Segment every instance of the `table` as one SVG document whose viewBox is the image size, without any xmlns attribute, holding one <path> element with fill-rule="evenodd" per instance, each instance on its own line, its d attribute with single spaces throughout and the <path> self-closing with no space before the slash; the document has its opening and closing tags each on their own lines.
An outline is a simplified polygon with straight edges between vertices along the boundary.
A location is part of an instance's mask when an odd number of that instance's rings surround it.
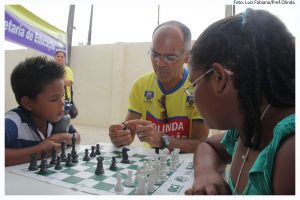
<svg viewBox="0 0 300 200">
<path fill-rule="evenodd" d="M 62 187 L 56 185 L 41 181 L 28 177 L 13 173 L 12 170 L 23 168 L 28 168 L 29 163 L 22 164 L 13 166 L 5 167 L 5 194 L 8 195 L 70 195 L 85 195 L 89 193 Z M 181 183 L 181 191 L 175 194 L 183 195 L 185 190 L 192 186 L 193 182 L 193 169 L 192 172 L 185 175 L 181 174 L 183 169 L 180 170 L 175 171 L 164 184 L 162 184 L 156 192 L 155 194 L 170 194 L 159 189 L 161 188 L 168 187 L 167 185 L 175 176 L 180 177 L 184 176 L 188 181 L 185 183 Z M 154 150 L 138 147 L 133 147 L 129 146 L 131 154 L 132 153 L 147 155 L 151 156 L 155 155 Z M 179 154 L 179 160 L 185 163 L 179 166 L 182 168 L 184 168 L 192 163 L 193 154 Z M 104 147 L 105 151 L 112 151 L 119 150 L 122 148 L 116 148 L 111 144 L 103 143 L 99 144 Z M 76 148 L 77 152 L 82 151 L 87 147 L 78 145 Z"/>
</svg>

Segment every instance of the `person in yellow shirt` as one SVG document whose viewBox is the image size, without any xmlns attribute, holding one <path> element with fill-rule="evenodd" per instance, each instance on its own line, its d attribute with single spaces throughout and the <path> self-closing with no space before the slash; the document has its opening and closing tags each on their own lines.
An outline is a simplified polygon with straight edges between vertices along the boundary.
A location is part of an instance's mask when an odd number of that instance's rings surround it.
<svg viewBox="0 0 300 200">
<path fill-rule="evenodd" d="M 66 93 L 65 98 L 65 100 L 71 100 L 71 87 L 74 82 L 73 75 L 73 73 L 70 67 L 65 64 L 66 60 L 66 54 L 64 50 L 59 50 L 61 49 L 57 50 L 56 49 L 55 58 L 55 62 L 60 65 L 64 67 L 64 74 L 65 76 L 64 81 Z"/>
<path fill-rule="evenodd" d="M 176 21 L 168 21 L 155 28 L 152 37 L 152 45 L 149 52 L 154 71 L 140 76 L 133 84 L 129 97 L 128 112 L 124 123 L 114 124 L 109 127 L 109 135 L 112 142 L 115 146 L 122 146 L 132 144 L 136 134 L 140 141 L 148 144 L 154 148 L 167 148 L 172 151 L 175 148 L 180 148 L 181 152 L 186 152 L 193 153 L 198 145 L 208 137 L 208 129 L 199 113 L 194 105 L 192 97 L 184 93 L 183 88 L 189 85 L 188 72 L 184 65 L 188 60 L 188 56 L 191 45 L 191 33 L 188 27 L 180 22 Z"/>
</svg>

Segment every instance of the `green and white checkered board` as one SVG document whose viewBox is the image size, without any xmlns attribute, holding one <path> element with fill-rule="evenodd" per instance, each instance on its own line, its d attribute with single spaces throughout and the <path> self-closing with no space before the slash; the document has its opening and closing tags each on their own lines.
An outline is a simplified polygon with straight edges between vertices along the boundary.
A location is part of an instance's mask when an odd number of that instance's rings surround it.
<svg viewBox="0 0 300 200">
<path fill-rule="evenodd" d="M 42 175 L 38 173 L 40 171 L 29 171 L 28 168 L 14 169 L 11 172 L 38 180 L 50 183 L 55 185 L 80 191 L 92 194 L 102 194 L 109 195 L 116 194 L 114 188 L 117 182 L 117 174 L 120 173 L 124 182 L 127 178 L 128 171 L 131 170 L 134 178 L 138 167 L 143 165 L 143 161 L 150 161 L 154 159 L 154 156 L 150 156 L 138 154 L 131 154 L 128 151 L 130 163 L 126 164 L 120 163 L 122 158 L 121 151 L 117 151 L 107 152 L 101 151 L 101 156 L 104 158 L 103 165 L 105 173 L 102 175 L 95 175 L 95 171 L 97 164 L 96 156 L 89 161 L 82 161 L 85 152 L 79 152 L 79 163 L 71 167 L 65 167 L 65 163 L 62 162 L 63 170 L 54 170 L 54 166 L 47 169 L 47 174 Z M 190 179 L 183 176 L 176 176 L 173 181 L 178 182 L 176 183 L 170 182 L 168 186 L 164 189 L 160 188 L 163 187 L 165 182 L 168 181 L 174 172 L 169 172 L 167 180 L 157 187 L 155 184 L 155 189 L 152 193 L 148 193 L 148 195 L 157 194 L 157 190 L 161 194 L 177 194 L 183 187 L 179 184 L 184 182 Z M 135 187 L 128 187 L 124 186 L 124 191 L 119 194 L 130 195 L 135 195 Z M 117 165 L 118 168 L 115 172 L 109 169 L 113 157 L 116 157 Z M 185 168 L 185 174 L 190 177 L 192 169 L 190 162 Z M 170 158 L 168 158 L 167 165 L 170 166 Z M 183 161 L 179 164 L 182 165 Z"/>
</svg>

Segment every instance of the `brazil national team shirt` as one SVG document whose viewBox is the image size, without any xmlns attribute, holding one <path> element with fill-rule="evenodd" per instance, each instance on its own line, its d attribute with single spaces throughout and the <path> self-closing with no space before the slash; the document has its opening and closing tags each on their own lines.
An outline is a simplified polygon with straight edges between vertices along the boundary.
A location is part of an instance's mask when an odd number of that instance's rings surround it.
<svg viewBox="0 0 300 200">
<path fill-rule="evenodd" d="M 158 131 L 160 133 L 168 134 L 169 136 L 177 138 L 190 138 L 191 134 L 191 130 L 192 120 L 197 119 L 202 119 L 193 102 L 192 97 L 187 95 L 184 91 L 183 88 L 187 87 L 190 83 L 188 79 L 188 70 L 184 68 L 184 73 L 183 78 L 174 88 L 169 91 L 165 91 L 161 83 L 157 78 L 155 73 L 153 72 L 140 76 L 134 83 L 129 96 L 129 104 L 128 108 L 130 112 L 135 112 L 141 114 L 143 120 L 151 121 Z M 165 106 L 167 111 L 168 119 L 166 122 L 162 117 L 163 116 L 164 108 L 159 101 L 161 101 L 163 95 L 165 95 Z"/>
</svg>

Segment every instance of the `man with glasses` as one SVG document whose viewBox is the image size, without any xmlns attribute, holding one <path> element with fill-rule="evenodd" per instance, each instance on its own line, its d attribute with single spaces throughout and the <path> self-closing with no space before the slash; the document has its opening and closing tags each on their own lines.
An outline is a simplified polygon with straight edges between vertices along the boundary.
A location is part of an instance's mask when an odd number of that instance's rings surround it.
<svg viewBox="0 0 300 200">
<path fill-rule="evenodd" d="M 193 153 L 199 143 L 206 139 L 208 135 L 208 129 L 193 103 L 193 98 L 191 94 L 185 93 L 183 89 L 190 85 L 188 78 L 188 71 L 183 66 L 188 60 L 188 56 L 191 45 L 191 33 L 188 27 L 177 21 L 168 21 L 156 27 L 152 36 L 152 46 L 149 52 L 154 72 L 149 73 L 141 76 L 135 81 L 130 93 L 128 112 L 124 123 L 111 125 L 109 129 L 109 133 L 112 143 L 116 146 L 122 146 L 131 144 L 136 134 L 140 141 L 148 143 L 152 148 L 167 148 L 172 151 L 175 148 L 180 148 L 181 152 L 186 152 Z M 191 86 L 189 90 L 191 93 Z"/>
</svg>

